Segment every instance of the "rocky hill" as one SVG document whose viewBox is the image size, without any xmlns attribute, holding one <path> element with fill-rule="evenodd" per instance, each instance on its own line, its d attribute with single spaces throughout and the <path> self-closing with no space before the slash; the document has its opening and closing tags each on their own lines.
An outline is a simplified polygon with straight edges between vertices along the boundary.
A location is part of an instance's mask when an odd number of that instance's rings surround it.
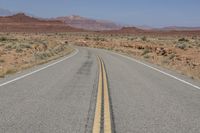
<svg viewBox="0 0 200 133">
<path fill-rule="evenodd" d="M 75 31 L 83 31 L 83 30 L 76 28 L 71 27 L 66 25 L 66 24 L 61 21 L 55 20 L 45 20 L 39 19 L 25 15 L 24 13 L 20 13 L 12 16 L 8 16 L 0 17 L 0 32 L 58 32 Z"/>
<path fill-rule="evenodd" d="M 121 26 L 109 21 L 98 20 L 86 18 L 84 17 L 74 15 L 72 16 L 60 17 L 56 18 L 56 20 L 60 20 L 64 22 L 68 25 L 73 27 L 78 28 L 89 30 L 97 31 L 106 30 L 116 30 L 121 28 Z"/>
</svg>

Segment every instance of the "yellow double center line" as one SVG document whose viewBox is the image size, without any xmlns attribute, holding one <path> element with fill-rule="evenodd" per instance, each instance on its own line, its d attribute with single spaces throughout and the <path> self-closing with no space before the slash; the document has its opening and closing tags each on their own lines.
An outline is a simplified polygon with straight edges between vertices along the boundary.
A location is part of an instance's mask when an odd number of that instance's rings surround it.
<svg viewBox="0 0 200 133">
<path fill-rule="evenodd" d="M 92 133 L 99 133 L 101 132 L 106 133 L 112 133 L 111 118 L 111 114 L 110 103 L 109 94 L 107 78 L 106 71 L 104 65 L 104 63 L 100 57 L 98 57 L 99 67 L 99 80 L 98 85 L 97 98 L 95 112 L 93 127 Z"/>
</svg>

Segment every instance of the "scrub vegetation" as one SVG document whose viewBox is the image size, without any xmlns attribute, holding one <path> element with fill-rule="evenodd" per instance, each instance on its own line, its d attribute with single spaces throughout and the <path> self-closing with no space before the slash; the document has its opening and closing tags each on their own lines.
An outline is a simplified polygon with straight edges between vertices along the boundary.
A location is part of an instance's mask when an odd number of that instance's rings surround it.
<svg viewBox="0 0 200 133">
<path fill-rule="evenodd" d="M 68 45 L 68 43 L 60 41 L 58 37 L 54 36 L 53 34 L 31 33 L 0 33 L 0 77 L 4 77 L 6 75 L 15 73 L 22 70 L 36 65 L 45 63 L 52 60 L 56 59 L 67 54 L 68 54 L 74 50 Z"/>
<path fill-rule="evenodd" d="M 72 51 L 71 45 L 106 49 L 124 54 L 162 66 L 166 68 L 171 69 L 195 79 L 200 79 L 200 35 L 186 35 L 182 34 L 178 35 L 177 34 L 173 35 L 152 35 L 144 34 L 146 35 L 130 34 L 115 34 L 111 33 L 91 32 L 66 32 L 62 33 L 0 33 L 0 76 L 2 77 L 6 74 L 10 74 L 35 65 L 44 63 L 50 60 L 66 55 Z"/>
</svg>

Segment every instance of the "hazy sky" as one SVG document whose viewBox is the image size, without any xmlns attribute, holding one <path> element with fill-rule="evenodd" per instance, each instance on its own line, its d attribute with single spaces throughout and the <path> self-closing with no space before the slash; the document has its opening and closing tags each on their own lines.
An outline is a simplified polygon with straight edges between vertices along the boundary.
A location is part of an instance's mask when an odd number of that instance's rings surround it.
<svg viewBox="0 0 200 133">
<path fill-rule="evenodd" d="M 40 17 L 50 17 L 72 15 L 78 15 L 88 17 L 101 19 L 110 20 L 124 24 L 140 25 L 159 26 L 170 26 L 174 25 L 183 26 L 200 26 L 200 0 L 0 0 L 0 8 L 8 9 L 14 11 L 22 11 L 30 13 Z"/>
</svg>

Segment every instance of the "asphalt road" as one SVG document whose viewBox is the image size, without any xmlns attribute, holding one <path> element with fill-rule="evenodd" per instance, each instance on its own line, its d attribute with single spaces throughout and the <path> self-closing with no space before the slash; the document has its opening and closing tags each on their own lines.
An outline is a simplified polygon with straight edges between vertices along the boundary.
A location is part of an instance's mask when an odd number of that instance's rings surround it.
<svg viewBox="0 0 200 133">
<path fill-rule="evenodd" d="M 108 80 L 111 111 L 112 112 L 113 130 L 118 133 L 200 133 L 200 91 L 198 87 L 200 83 L 192 80 L 184 76 L 168 70 L 149 64 L 145 65 L 104 50 L 91 49 L 87 48 L 78 48 L 79 52 L 68 58 L 63 58 L 61 61 L 57 60 L 44 65 L 39 66 L 5 78 L 0 80 L 0 133 L 79 133 L 92 132 L 93 120 L 94 120 L 98 83 L 99 70 L 97 56 L 101 57 L 104 62 Z"/>
</svg>

